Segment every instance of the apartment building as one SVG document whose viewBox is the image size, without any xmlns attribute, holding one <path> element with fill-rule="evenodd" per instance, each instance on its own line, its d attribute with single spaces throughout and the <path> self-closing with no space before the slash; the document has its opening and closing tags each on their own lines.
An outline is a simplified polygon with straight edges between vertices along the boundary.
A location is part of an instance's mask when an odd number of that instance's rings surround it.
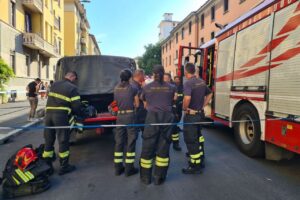
<svg viewBox="0 0 300 200">
<path fill-rule="evenodd" d="M 214 38 L 216 34 L 221 28 L 239 17 L 259 4 L 265 0 L 209 0 L 197 10 L 192 12 L 173 29 L 170 34 L 166 39 L 161 42 L 162 56 L 162 63 L 167 71 L 173 75 L 177 73 L 178 56 L 179 52 L 179 46 L 187 46 L 198 47 Z M 189 57 L 190 62 L 194 62 L 194 50 L 185 50 L 183 57 Z M 218 28 L 216 24 L 219 26 Z"/>
<path fill-rule="evenodd" d="M 89 34 L 89 44 L 88 55 L 101 55 L 101 53 L 100 49 L 98 45 L 98 43 L 95 36 L 93 34 Z"/>
<path fill-rule="evenodd" d="M 6 90 L 17 90 L 19 99 L 25 98 L 25 88 L 27 84 L 35 78 L 38 77 L 45 81 L 53 80 L 53 74 L 55 70 L 55 66 L 57 59 L 63 56 L 63 50 L 64 46 L 63 42 L 64 38 L 64 20 L 63 22 L 64 5 L 62 1 L 44 0 L 0 0 L 0 6 L 1 10 L 0 15 L 0 55 L 13 69 L 16 76 L 9 83 Z"/>
<path fill-rule="evenodd" d="M 67 22 L 64 27 L 64 31 L 66 36 L 64 41 L 65 45 L 65 49 L 64 52 L 66 56 L 71 56 L 86 55 L 88 54 L 89 44 L 90 39 L 89 38 L 89 32 L 90 26 L 86 16 L 86 11 L 84 7 L 80 2 L 79 0 L 64 0 L 64 8 L 65 6 L 64 17 L 65 21 Z"/>
</svg>

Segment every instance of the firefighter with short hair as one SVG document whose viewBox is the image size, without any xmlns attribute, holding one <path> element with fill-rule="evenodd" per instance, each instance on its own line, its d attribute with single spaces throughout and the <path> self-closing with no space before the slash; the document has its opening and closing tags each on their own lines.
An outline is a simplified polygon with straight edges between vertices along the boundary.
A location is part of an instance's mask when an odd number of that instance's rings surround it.
<svg viewBox="0 0 300 200">
<path fill-rule="evenodd" d="M 182 169 L 183 174 L 198 174 L 202 173 L 202 169 L 204 165 L 204 138 L 201 133 L 201 126 L 196 124 L 189 124 L 192 123 L 197 123 L 203 121 L 204 117 L 204 108 L 210 101 L 212 97 L 212 93 L 203 80 L 196 77 L 195 72 L 195 66 L 189 62 L 185 66 L 185 76 L 187 80 L 184 84 L 183 92 L 184 94 L 183 105 L 183 109 L 185 113 L 184 119 L 184 123 L 188 123 L 184 127 L 184 140 L 186 144 L 190 158 L 189 165 L 187 168 Z"/>
<path fill-rule="evenodd" d="M 154 184 L 159 185 L 165 182 L 170 160 L 169 157 L 169 151 L 171 142 L 172 128 L 173 127 L 169 125 L 161 126 L 150 125 L 156 123 L 173 123 L 174 117 L 172 110 L 173 103 L 176 96 L 176 88 L 168 83 L 164 82 L 163 78 L 165 72 L 163 66 L 157 65 L 153 67 L 154 81 L 146 85 L 143 89 L 142 96 L 141 96 L 147 110 L 146 122 L 145 123 L 150 126 L 146 126 L 142 136 L 143 140 L 142 146 L 142 150 L 140 162 L 140 176 L 142 183 L 147 184 L 147 185 L 151 183 L 152 175 L 152 170 L 153 160 L 155 157 L 154 178 Z"/>
<path fill-rule="evenodd" d="M 114 165 L 115 163 L 115 175 L 120 176 L 125 170 L 125 176 L 130 176 L 138 173 L 138 169 L 134 167 L 135 157 L 135 151 L 137 136 L 137 131 L 136 127 L 116 127 L 115 138 Z M 121 82 L 115 87 L 114 92 L 114 99 L 116 102 L 119 109 L 117 115 L 117 120 L 116 124 L 125 125 L 131 124 L 135 124 L 136 119 L 135 114 L 135 108 L 139 107 L 138 87 L 137 88 L 129 82 L 132 75 L 132 73 L 129 69 L 121 70 L 120 76 Z M 123 163 L 123 157 L 125 157 L 125 169 Z M 126 150 L 126 154 L 124 155 L 125 150 Z"/>
<path fill-rule="evenodd" d="M 78 116 L 81 116 L 82 106 L 77 87 L 73 84 L 78 78 L 76 71 L 71 71 L 65 74 L 64 80 L 58 81 L 53 83 L 51 87 L 51 92 L 49 93 L 46 108 L 45 126 L 47 127 L 70 126 L 69 121 L 72 113 Z M 69 150 L 70 128 L 65 128 L 49 129 L 47 128 L 44 130 L 45 146 L 42 156 L 47 162 L 51 167 L 54 160 L 55 155 L 54 150 L 54 144 L 57 136 L 59 145 L 59 154 L 60 168 L 59 175 L 62 175 L 71 172 L 75 170 L 75 166 L 69 164 L 70 151 Z"/>
</svg>

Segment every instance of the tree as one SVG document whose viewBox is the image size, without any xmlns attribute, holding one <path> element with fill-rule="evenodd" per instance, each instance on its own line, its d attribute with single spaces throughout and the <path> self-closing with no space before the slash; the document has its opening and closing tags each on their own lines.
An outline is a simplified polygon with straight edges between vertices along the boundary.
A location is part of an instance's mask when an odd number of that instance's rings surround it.
<svg viewBox="0 0 300 200">
<path fill-rule="evenodd" d="M 148 75 L 152 74 L 152 71 L 153 65 L 160 64 L 161 64 L 161 48 L 159 43 L 155 44 L 149 44 L 144 47 L 145 48 L 145 52 L 142 57 L 138 60 L 138 64 L 141 69 L 144 69 L 146 74 Z"/>
<path fill-rule="evenodd" d="M 10 79 L 10 78 L 14 77 L 14 73 L 11 67 L 6 64 L 3 59 L 0 58 L 0 90 L 4 91 L 4 86 Z M 3 97 L 3 94 L 0 95 Z"/>
</svg>

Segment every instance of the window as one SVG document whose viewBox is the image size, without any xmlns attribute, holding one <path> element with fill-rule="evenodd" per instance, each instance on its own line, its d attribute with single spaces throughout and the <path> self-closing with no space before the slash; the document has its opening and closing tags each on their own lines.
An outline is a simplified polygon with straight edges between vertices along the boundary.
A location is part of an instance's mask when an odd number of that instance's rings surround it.
<svg viewBox="0 0 300 200">
<path fill-rule="evenodd" d="M 16 64 L 15 55 L 15 51 L 11 51 L 10 54 L 10 65 L 12 68 L 15 74 L 16 74 Z"/>
<path fill-rule="evenodd" d="M 176 45 L 178 42 L 178 31 L 176 34 Z"/>
<path fill-rule="evenodd" d="M 58 49 L 59 47 L 58 51 L 61 56 L 61 40 L 59 40 L 58 45 Z"/>
<path fill-rule="evenodd" d="M 45 0 L 45 5 L 48 9 L 48 0 Z"/>
<path fill-rule="evenodd" d="M 215 33 L 213 32 L 211 32 L 211 39 L 214 39 L 215 35 Z"/>
<path fill-rule="evenodd" d="M 171 65 L 171 54 L 169 57 L 169 65 Z"/>
<path fill-rule="evenodd" d="M 227 0 L 223 0 L 224 2 L 224 13 L 228 12 L 229 8 L 229 1 Z"/>
<path fill-rule="evenodd" d="M 191 54 L 191 49 L 189 48 L 189 53 L 190 56 Z M 190 48 L 191 47 L 191 43 L 189 43 L 189 46 Z"/>
<path fill-rule="evenodd" d="M 240 0 L 240 4 L 241 4 L 247 0 Z"/>
<path fill-rule="evenodd" d="M 201 45 L 204 44 L 204 38 L 202 36 L 201 41 Z"/>
<path fill-rule="evenodd" d="M 38 64 L 38 77 L 41 78 L 41 68 L 43 64 L 42 61 L 39 61 Z"/>
<path fill-rule="evenodd" d="M 214 21 L 215 19 L 215 6 L 212 6 L 211 9 L 211 21 Z"/>
<path fill-rule="evenodd" d="M 166 53 L 168 49 L 168 42 L 166 45 Z"/>
<path fill-rule="evenodd" d="M 169 43 L 169 48 L 171 51 L 171 40 Z"/>
<path fill-rule="evenodd" d="M 183 27 L 181 31 L 182 39 L 183 41 L 184 38 L 184 29 Z"/>
<path fill-rule="evenodd" d="M 56 67 L 57 66 L 53 65 L 53 78 L 55 78 L 55 75 Z"/>
<path fill-rule="evenodd" d="M 58 19 L 59 27 L 59 31 L 61 31 L 61 19 L 59 15 Z"/>
<path fill-rule="evenodd" d="M 10 23 L 14 28 L 16 25 L 16 6 L 15 1 L 11 0 L 10 3 Z"/>
<path fill-rule="evenodd" d="M 193 33 L 192 32 L 192 22 L 189 22 L 189 34 Z"/>
<path fill-rule="evenodd" d="M 162 54 L 164 54 L 164 46 L 162 46 Z"/>
<path fill-rule="evenodd" d="M 31 62 L 30 57 L 29 55 L 26 55 L 26 64 L 27 72 L 27 76 L 30 77 L 30 66 Z"/>
<path fill-rule="evenodd" d="M 203 30 L 204 26 L 204 20 L 205 22 L 204 14 L 202 14 L 201 17 L 201 27 Z"/>
<path fill-rule="evenodd" d="M 178 59 L 178 50 L 176 50 L 176 59 Z"/>
<path fill-rule="evenodd" d="M 47 64 L 46 67 L 46 78 L 49 79 L 49 64 Z"/>
<path fill-rule="evenodd" d="M 25 13 L 25 31 L 28 32 L 32 32 L 32 25 L 31 14 L 30 14 L 26 12 Z"/>
</svg>

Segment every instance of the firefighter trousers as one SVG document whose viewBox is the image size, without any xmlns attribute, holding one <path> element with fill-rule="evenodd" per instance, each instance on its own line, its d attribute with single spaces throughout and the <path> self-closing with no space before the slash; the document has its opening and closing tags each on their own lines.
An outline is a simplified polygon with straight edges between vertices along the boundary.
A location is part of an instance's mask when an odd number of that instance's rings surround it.
<svg viewBox="0 0 300 200">
<path fill-rule="evenodd" d="M 170 143 L 171 143 L 172 126 L 146 126 L 144 132 L 142 136 L 143 140 L 142 145 L 142 150 L 140 163 L 141 171 L 140 170 L 141 179 L 146 179 L 151 180 L 152 172 L 153 159 L 155 158 L 154 176 L 156 178 L 165 178 L 166 176 L 170 161 L 169 156 Z M 173 112 L 152 112 L 148 111 L 146 119 L 146 124 L 157 123 L 172 123 L 174 119 Z"/>
<path fill-rule="evenodd" d="M 125 166 L 130 168 L 133 167 L 135 160 L 135 152 L 137 136 L 137 131 L 136 127 L 116 127 L 115 132 L 115 142 L 114 155 L 114 159 L 115 167 L 118 168 L 122 168 L 123 166 L 123 158 L 125 158 Z M 135 122 L 135 114 L 133 113 L 129 113 L 127 114 L 118 114 L 117 122 L 117 126 L 119 124 L 134 124 Z M 125 156 L 124 152 L 126 152 Z"/>
<path fill-rule="evenodd" d="M 172 129 L 172 141 L 175 145 L 175 143 L 179 143 L 180 135 L 181 130 L 180 129 L 177 125 L 174 125 Z M 173 111 L 174 113 L 174 118 L 173 123 L 179 123 L 181 121 L 182 113 L 182 108 L 178 108 L 176 104 L 176 109 L 175 107 Z"/>
<path fill-rule="evenodd" d="M 196 166 L 200 166 L 204 156 L 204 138 L 202 135 L 201 130 L 201 126 L 199 125 L 184 125 L 184 130 L 183 128 L 184 136 L 184 140 L 186 144 L 190 158 L 190 164 Z M 203 113 L 198 113 L 200 114 L 192 115 L 186 114 L 184 117 L 184 123 L 190 123 L 199 122 L 203 121 L 204 115 Z"/>
<path fill-rule="evenodd" d="M 59 145 L 59 157 L 63 159 L 69 157 L 69 146 L 70 132 L 70 128 L 66 128 L 66 129 L 44 129 L 45 148 L 43 153 L 43 157 L 46 158 L 53 158 L 54 154 L 54 146 L 56 138 L 57 137 Z M 58 111 L 56 112 L 52 111 L 48 111 L 46 114 L 45 121 L 45 126 L 69 126 L 69 118 L 67 113 L 65 112 Z"/>
</svg>

